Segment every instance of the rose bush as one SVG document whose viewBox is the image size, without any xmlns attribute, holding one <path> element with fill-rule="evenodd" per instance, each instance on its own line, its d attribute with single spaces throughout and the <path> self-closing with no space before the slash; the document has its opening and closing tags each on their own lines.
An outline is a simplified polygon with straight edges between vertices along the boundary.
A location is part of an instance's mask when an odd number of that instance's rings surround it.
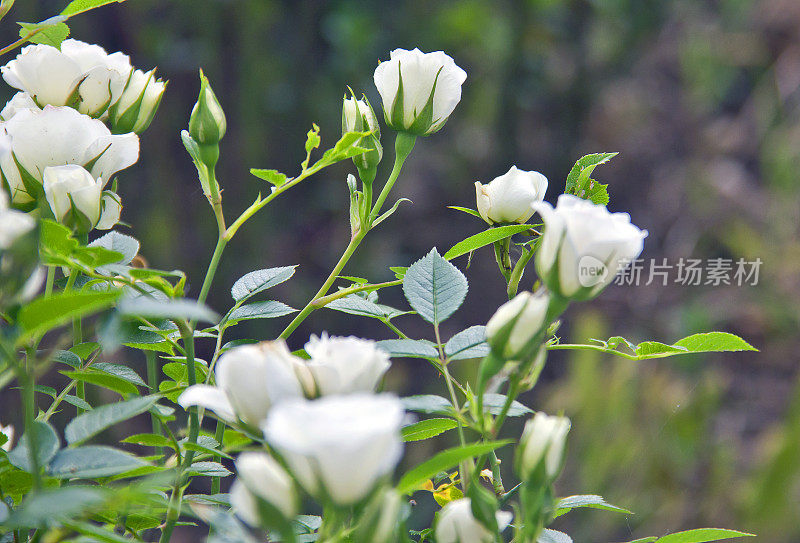
<svg viewBox="0 0 800 543">
<path fill-rule="evenodd" d="M 402 199 L 383 209 L 418 138 L 440 132 L 460 101 L 466 74 L 446 53 L 396 49 L 373 73 L 387 126 L 394 134 L 394 162 L 384 169 L 380 124 L 367 98 L 345 97 L 342 106 L 342 137 L 319 156 L 320 128 L 312 124 L 297 174 L 256 167 L 250 173 L 266 183 L 251 205 L 232 218 L 215 172 L 227 126 L 223 103 L 201 71 L 199 96 L 181 136 L 218 226 L 218 240 L 196 298 L 187 298 L 186 274 L 142 266 L 137 239 L 117 230 L 99 236 L 93 231 L 118 226 L 126 186 L 116 176 L 139 159 L 139 137 L 156 113 L 167 83 L 131 66 L 127 56 L 74 40 L 63 40 L 63 20 L 106 1 L 75 0 L 58 19 L 45 21 L 22 40 L 47 40 L 28 47 L 1 69 L 5 80 L 20 92 L 2 109 L 0 128 L 0 391 L 19 389 L 22 416 L 0 430 L 0 517 L 1 541 L 171 541 L 178 526 L 203 523 L 212 542 L 303 541 L 383 543 L 406 541 L 449 543 L 571 541 L 568 535 L 548 528 L 557 517 L 581 506 L 630 513 L 596 495 L 556 497 L 554 484 L 564 464 L 570 420 L 535 412 L 517 399 L 535 386 L 551 349 L 592 349 L 638 360 L 713 351 L 754 350 L 744 339 L 721 332 L 695 334 L 672 344 L 645 342 L 638 345 L 619 337 L 588 344 L 565 344 L 554 334 L 568 304 L 598 296 L 624 264 L 640 255 L 647 232 L 633 225 L 627 213 L 610 213 L 589 174 L 613 154 L 583 156 L 569 174 L 556 208 L 542 201 L 549 184 L 544 175 L 514 167 L 486 185 L 476 182 L 476 209 L 456 207 L 480 219 L 478 230 L 441 255 L 435 248 L 412 264 L 392 268 L 394 279 L 374 282 L 343 271 L 365 237 L 392 216 Z M 334 163 L 352 160 L 356 170 L 340 188 L 349 192 L 350 240 L 316 294 L 299 311 L 277 300 L 254 300 L 294 276 L 296 265 L 248 271 L 231 287 L 232 306 L 218 313 L 205 305 L 227 245 L 251 218 L 289 190 Z M 441 324 L 464 304 L 468 280 L 453 261 L 461 257 L 481 258 L 492 248 L 508 297 L 485 326 L 479 322 L 446 338 Z M 323 331 L 302 343 L 292 333 L 315 312 L 324 309 L 377 320 L 389 338 L 332 337 Z M 405 358 L 424 358 L 442 377 L 442 394 L 401 398 L 382 389 L 385 374 Z M 284 318 L 292 315 L 277 338 L 230 337 L 240 321 Z M 702 528 L 661 539 L 699 543 L 748 535 L 732 530 Z M 382 290 L 401 287 L 408 307 L 389 307 L 378 300 Z M 413 317 L 430 326 L 428 338 L 413 338 L 401 329 Z M 428 492 L 439 507 L 432 522 L 413 504 Z M 521 436 L 503 428 L 508 417 L 529 417 Z M 99 404 L 85 391 L 94 386 L 120 398 Z M 539 278 L 520 292 L 524 272 L 534 258 Z M 412 447 L 428 456 L 411 467 L 402 454 Z M 128 361 L 139 354 L 147 361 L 146 381 Z M 61 410 L 76 415 L 58 429 L 50 417 Z M 129 434 L 117 444 L 103 439 L 111 428 Z M 209 343 L 210 360 L 195 356 L 197 342 Z M 471 368 L 456 379 L 450 369 L 455 361 Z M 56 378 L 62 390 L 40 385 L 44 375 Z M 545 224 L 527 224 L 537 210 Z M 147 420 L 149 432 L 130 433 Z M 2 413 L 4 425 L 15 415 Z"/>
</svg>

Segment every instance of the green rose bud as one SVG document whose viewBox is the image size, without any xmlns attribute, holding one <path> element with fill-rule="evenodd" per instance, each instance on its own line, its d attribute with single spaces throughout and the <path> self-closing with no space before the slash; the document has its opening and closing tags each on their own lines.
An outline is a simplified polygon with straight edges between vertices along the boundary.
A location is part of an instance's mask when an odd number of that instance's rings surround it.
<svg viewBox="0 0 800 543">
<path fill-rule="evenodd" d="M 225 114 L 210 85 L 208 78 L 200 70 L 201 87 L 198 99 L 192 110 L 189 125 L 189 132 L 192 138 L 200 145 L 216 145 L 224 137 L 227 126 Z"/>
</svg>

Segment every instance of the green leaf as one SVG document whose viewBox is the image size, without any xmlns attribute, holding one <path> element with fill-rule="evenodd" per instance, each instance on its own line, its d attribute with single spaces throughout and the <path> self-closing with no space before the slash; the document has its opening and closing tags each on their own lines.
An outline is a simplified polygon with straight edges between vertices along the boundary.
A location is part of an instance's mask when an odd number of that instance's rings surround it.
<svg viewBox="0 0 800 543">
<path fill-rule="evenodd" d="M 33 32 L 37 32 L 27 40 L 32 43 L 42 44 L 60 48 L 61 43 L 70 35 L 70 28 L 59 18 L 53 18 L 41 23 L 27 23 L 21 22 L 17 23 L 21 26 L 19 33 L 20 38 L 25 38 Z"/>
<path fill-rule="evenodd" d="M 208 322 L 216 322 L 220 319 L 217 314 L 205 305 L 191 299 L 179 299 L 161 300 L 145 296 L 138 296 L 121 300 L 118 306 L 118 311 L 122 315 L 164 319 L 179 319 L 196 320 Z"/>
<path fill-rule="evenodd" d="M 575 495 L 559 499 L 556 508 L 555 517 L 563 515 L 576 508 L 592 508 L 626 514 L 634 514 L 626 509 L 607 503 L 603 497 L 598 495 Z"/>
<path fill-rule="evenodd" d="M 62 350 L 58 350 L 53 353 L 52 358 L 53 362 L 61 363 L 76 368 L 80 366 L 81 362 L 81 358 L 76 354 L 74 352 Z"/>
<path fill-rule="evenodd" d="M 302 165 L 303 169 L 307 168 L 310 158 L 310 154 L 314 149 L 318 148 L 321 142 L 321 138 L 319 135 L 320 127 L 314 123 L 312 123 L 312 129 L 307 133 L 307 137 L 305 145 L 305 149 L 307 156 L 305 160 Z"/>
<path fill-rule="evenodd" d="M 52 460 L 48 469 L 48 474 L 53 477 L 64 479 L 89 479 L 112 476 L 148 465 L 145 461 L 129 453 L 106 446 L 83 446 L 79 447 L 62 449 Z"/>
<path fill-rule="evenodd" d="M 456 334 L 447 341 L 444 348 L 446 356 L 451 360 L 481 358 L 485 356 L 489 353 L 490 349 L 486 341 L 486 337 L 485 326 L 477 325 L 468 328 Z"/>
<path fill-rule="evenodd" d="M 586 190 L 590 179 L 590 175 L 596 167 L 609 161 L 619 153 L 615 152 L 612 153 L 597 153 L 586 155 L 579 159 L 575 164 L 569 173 L 566 181 L 564 193 L 577 195 L 581 197 L 580 190 Z"/>
<path fill-rule="evenodd" d="M 233 310 L 226 320 L 230 323 L 234 323 L 244 320 L 275 318 L 280 317 L 297 312 L 297 310 L 281 302 L 269 300 L 267 301 L 256 302 L 238 307 Z"/>
<path fill-rule="evenodd" d="M 61 373 L 66 376 L 77 381 L 92 384 L 98 386 L 117 392 L 122 395 L 135 394 L 138 392 L 137 388 L 129 381 L 120 377 L 101 371 L 94 370 L 93 368 L 86 368 L 88 369 L 69 371 L 62 371 Z"/>
<path fill-rule="evenodd" d="M 232 474 L 230 471 L 221 464 L 217 462 L 212 462 L 200 461 L 192 464 L 188 471 L 193 475 L 215 477 L 226 477 Z"/>
<path fill-rule="evenodd" d="M 483 403 L 484 411 L 494 415 L 499 415 L 506 401 L 507 397 L 506 395 L 494 393 L 485 393 L 483 397 Z M 524 416 L 533 413 L 531 409 L 518 401 L 514 400 L 507 412 L 507 416 L 512 417 Z M 464 406 L 469 407 L 469 402 Z"/>
<path fill-rule="evenodd" d="M 742 351 L 756 351 L 758 350 L 740 337 L 733 334 L 722 332 L 709 332 L 694 334 L 677 341 L 674 345 L 676 347 L 681 347 L 691 352 L 719 352 Z"/>
<path fill-rule="evenodd" d="M 99 407 L 94 409 L 75 418 L 65 428 L 65 438 L 69 444 L 78 444 L 94 436 L 107 428 L 147 411 L 155 404 L 159 397 L 155 395 L 150 395 Z"/>
<path fill-rule="evenodd" d="M 113 263 L 115 264 L 122 265 L 128 265 L 138 253 L 140 248 L 140 242 L 134 238 L 115 231 L 111 231 L 105 235 L 95 240 L 88 245 L 91 247 L 101 247 L 120 254 L 122 258 Z M 104 273 L 109 273 L 114 270 L 99 267 L 97 272 Z"/>
<path fill-rule="evenodd" d="M 43 421 L 35 421 L 33 424 L 33 432 L 26 432 L 20 439 L 17 445 L 12 451 L 8 453 L 8 461 L 14 466 L 24 471 L 29 472 L 33 470 L 29 460 L 29 452 L 28 445 L 32 435 L 35 437 L 38 465 L 43 468 L 56 454 L 60 447 L 60 441 L 58 435 L 51 425 Z"/>
<path fill-rule="evenodd" d="M 407 271 L 403 280 L 403 291 L 410 305 L 427 321 L 437 325 L 445 320 L 457 310 L 463 302 L 468 290 L 468 286 L 466 278 L 461 271 L 439 255 L 434 247 L 430 253 L 410 266 Z"/>
<path fill-rule="evenodd" d="M 145 433 L 143 434 L 138 434 L 127 437 L 121 440 L 121 443 L 131 443 L 144 446 L 157 447 L 163 447 L 174 448 L 175 446 L 173 442 L 167 438 L 161 435 L 149 433 Z"/>
<path fill-rule="evenodd" d="M 91 405 L 83 399 L 71 394 L 68 394 L 64 396 L 63 400 L 72 405 L 80 409 L 87 410 L 87 411 L 92 409 Z"/>
<path fill-rule="evenodd" d="M 59 521 L 81 515 L 87 510 L 97 506 L 104 501 L 104 493 L 100 488 L 84 486 L 69 486 L 64 488 L 47 489 L 29 495 L 20 508 L 15 511 L 3 526 L 9 528 L 30 528 L 57 525 Z"/>
<path fill-rule="evenodd" d="M 270 183 L 275 186 L 278 187 L 286 183 L 288 178 L 285 174 L 273 169 L 263 169 L 251 168 L 250 173 L 255 176 Z"/>
<path fill-rule="evenodd" d="M 410 313 L 385 305 L 375 303 L 356 294 L 349 295 L 332 301 L 325 305 L 326 308 L 343 312 L 349 314 L 380 319 L 385 319 L 390 320 L 398 316 Z"/>
<path fill-rule="evenodd" d="M 429 439 L 456 427 L 457 423 L 455 420 L 447 418 L 435 418 L 433 419 L 426 419 L 402 428 L 401 433 L 404 441 L 417 441 Z"/>
<path fill-rule="evenodd" d="M 545 528 L 539 536 L 536 543 L 573 543 L 572 538 L 568 535 L 562 532 L 555 530 Z"/>
<path fill-rule="evenodd" d="M 411 411 L 427 414 L 452 414 L 454 409 L 450 401 L 443 397 L 435 395 L 417 395 L 402 398 L 401 400 L 405 409 Z"/>
<path fill-rule="evenodd" d="M 121 3 L 126 0 L 72 0 L 61 13 L 61 15 L 70 16 L 90 10 L 102 6 L 113 3 Z"/>
<path fill-rule="evenodd" d="M 382 340 L 377 342 L 377 346 L 388 353 L 393 357 L 420 358 L 429 358 L 438 359 L 439 355 L 435 344 L 427 340 L 399 339 L 393 340 Z"/>
<path fill-rule="evenodd" d="M 122 379 L 136 386 L 149 387 L 140 376 L 131 368 L 119 364 L 107 363 L 96 363 L 91 366 L 94 370 L 99 370 Z"/>
<path fill-rule="evenodd" d="M 398 485 L 398 491 L 404 494 L 410 494 L 426 481 L 440 472 L 445 471 L 465 460 L 491 452 L 492 451 L 513 442 L 510 440 L 474 444 L 448 449 L 437 454 L 428 460 L 413 468 L 402 477 Z"/>
<path fill-rule="evenodd" d="M 477 249 L 517 234 L 532 229 L 531 225 L 522 224 L 520 225 L 510 225 L 494 227 L 469 237 L 455 245 L 445 253 L 444 258 L 450 260 L 473 251 Z"/>
<path fill-rule="evenodd" d="M 233 298 L 237 303 L 245 301 L 256 294 L 286 281 L 292 277 L 297 266 L 289 266 L 265 269 L 258 270 L 248 273 L 237 280 L 231 288 L 231 294 Z"/>
<path fill-rule="evenodd" d="M 657 539 L 655 543 L 703 543 L 733 538 L 754 536 L 754 534 L 747 533 L 734 530 L 711 528 L 703 528 L 673 533 Z"/>
<path fill-rule="evenodd" d="M 473 209 L 459 206 L 446 206 L 450 209 L 451 209 L 463 212 L 476 217 L 480 219 L 482 219 L 478 211 Z"/>
<path fill-rule="evenodd" d="M 121 291 L 94 292 L 68 291 L 53 294 L 49 297 L 39 297 L 23 307 L 20 312 L 18 321 L 28 336 L 40 335 L 51 329 L 68 322 L 73 319 L 97 312 L 113 305 L 120 295 Z"/>
<path fill-rule="evenodd" d="M 336 143 L 333 148 L 326 150 L 322 157 L 311 168 L 317 170 L 343 160 L 365 153 L 368 149 L 357 146 L 365 136 L 369 135 L 369 132 L 347 132 Z"/>
</svg>

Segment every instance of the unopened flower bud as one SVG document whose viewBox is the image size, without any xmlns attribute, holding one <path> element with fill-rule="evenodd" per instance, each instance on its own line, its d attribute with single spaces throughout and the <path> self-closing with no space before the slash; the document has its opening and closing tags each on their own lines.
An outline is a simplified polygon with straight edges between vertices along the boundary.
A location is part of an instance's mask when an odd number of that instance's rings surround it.
<svg viewBox="0 0 800 543">
<path fill-rule="evenodd" d="M 350 132 L 372 132 L 362 139 L 357 145 L 368 150 L 363 154 L 353 157 L 353 161 L 363 182 L 368 184 L 373 181 L 383 154 L 383 149 L 380 139 L 380 129 L 374 112 L 369 102 L 365 96 L 359 101 L 354 96 L 350 98 L 345 97 L 343 101 L 342 120 L 342 128 L 343 134 Z"/>
<path fill-rule="evenodd" d="M 562 467 L 564 456 L 567 435 L 570 428 L 570 420 L 565 417 L 551 416 L 539 411 L 534 417 L 527 422 L 524 428 L 516 454 L 515 465 L 519 476 L 524 479 L 531 477 L 543 462 L 545 475 L 551 483 L 558 475 Z"/>
<path fill-rule="evenodd" d="M 132 132 L 140 134 L 149 126 L 160 104 L 167 83 L 157 78 L 154 69 L 148 72 L 144 72 L 138 69 L 131 72 L 124 90 L 118 101 L 109 108 L 109 116 L 114 132 L 118 134 Z"/>
<path fill-rule="evenodd" d="M 479 182 L 475 183 L 476 190 L 477 208 L 480 215 L 486 222 L 492 225 L 500 223 L 525 223 L 534 213 L 532 204 L 543 200 L 548 184 L 546 177 L 538 172 L 519 170 L 516 166 L 512 166 L 508 172 L 496 178 L 489 183 L 484 185 Z"/>
<path fill-rule="evenodd" d="M 217 145 L 225 135 L 227 126 L 225 114 L 211 87 L 208 78 L 200 71 L 201 87 L 198 99 L 192 110 L 189 125 L 189 132 L 192 138 L 200 145 Z"/>
<path fill-rule="evenodd" d="M 45 167 L 43 174 L 43 187 L 46 199 L 56 220 L 61 223 L 80 232 L 88 232 L 99 222 L 101 210 L 102 184 L 101 178 L 96 180 L 88 171 L 81 166 L 75 165 Z"/>
<path fill-rule="evenodd" d="M 490 319 L 486 326 L 487 340 L 494 352 L 499 356 L 505 359 L 512 359 L 527 358 L 528 354 L 533 354 L 535 340 L 542 335 L 542 331 L 545 326 L 550 299 L 546 291 L 540 291 L 534 294 L 526 291 L 519 293 L 516 297 L 502 305 Z"/>
</svg>

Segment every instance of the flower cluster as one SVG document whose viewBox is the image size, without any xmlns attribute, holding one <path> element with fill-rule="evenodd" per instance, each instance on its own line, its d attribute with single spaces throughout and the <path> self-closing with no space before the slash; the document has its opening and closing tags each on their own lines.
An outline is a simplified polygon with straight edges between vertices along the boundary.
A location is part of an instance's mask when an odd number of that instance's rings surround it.
<svg viewBox="0 0 800 543">
<path fill-rule="evenodd" d="M 118 194 L 106 188 L 118 172 L 136 163 L 139 155 L 139 134 L 149 125 L 161 100 L 166 84 L 156 78 L 153 71 L 145 73 L 132 67 L 127 56 L 119 52 L 109 54 L 99 46 L 68 39 L 59 48 L 39 43 L 25 47 L 19 55 L 0 69 L 6 82 L 19 91 L 0 112 L 0 135 L 7 143 L 5 152 L 0 152 L 0 169 L 3 185 L 9 192 L 14 206 L 25 211 L 37 209 L 41 217 L 52 218 L 79 233 L 86 233 L 94 228 L 109 229 L 119 222 L 122 205 Z"/>
</svg>

